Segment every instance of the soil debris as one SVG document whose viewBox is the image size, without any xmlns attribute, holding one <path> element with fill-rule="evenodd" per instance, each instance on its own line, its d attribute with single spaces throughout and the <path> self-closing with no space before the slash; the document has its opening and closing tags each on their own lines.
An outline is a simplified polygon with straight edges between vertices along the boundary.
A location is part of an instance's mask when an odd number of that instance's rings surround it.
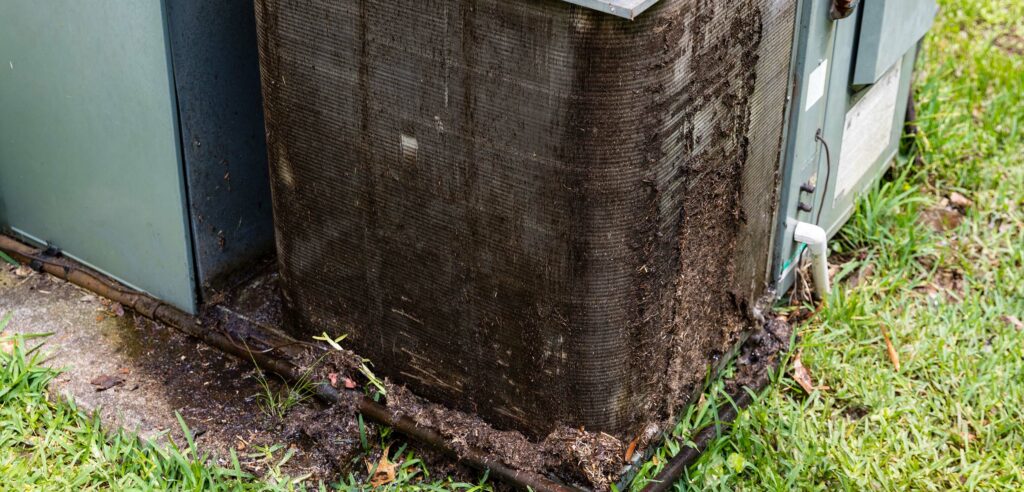
<svg viewBox="0 0 1024 492">
<path fill-rule="evenodd" d="M 924 284 L 915 288 L 916 291 L 925 295 L 928 299 L 937 301 L 944 298 L 947 302 L 958 303 L 962 301 L 966 292 L 966 286 L 963 273 L 957 269 L 949 268 L 942 268 L 935 274 L 935 280 Z"/>
<path fill-rule="evenodd" d="M 757 331 L 745 342 L 736 361 L 736 367 L 733 378 L 726 382 L 726 389 L 731 394 L 735 394 L 743 388 L 761 388 L 767 384 L 772 369 L 778 366 L 779 358 L 789 350 L 793 334 L 791 325 L 781 318 L 772 318 L 765 324 L 764 328 Z"/>
<path fill-rule="evenodd" d="M 463 454 L 469 449 L 475 448 L 498 458 L 507 465 L 522 470 L 537 473 L 550 473 L 576 481 L 581 484 L 600 490 L 607 490 L 622 470 L 626 447 L 621 441 L 607 434 L 566 427 L 559 427 L 540 442 L 533 442 L 520 432 L 497 430 L 478 417 L 426 401 L 412 394 L 406 387 L 386 382 L 388 396 L 387 405 L 397 416 L 406 416 L 414 420 L 418 425 L 438 431 L 452 444 L 457 453 Z"/>
</svg>

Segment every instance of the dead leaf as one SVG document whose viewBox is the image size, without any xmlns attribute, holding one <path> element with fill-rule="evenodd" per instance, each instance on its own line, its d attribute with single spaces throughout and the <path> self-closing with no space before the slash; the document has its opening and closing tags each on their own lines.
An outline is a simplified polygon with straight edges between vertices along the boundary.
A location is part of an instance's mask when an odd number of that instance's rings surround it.
<svg viewBox="0 0 1024 492">
<path fill-rule="evenodd" d="M 346 389 L 354 389 L 357 387 L 357 383 L 353 380 L 349 378 L 344 378 L 343 384 Z"/>
<path fill-rule="evenodd" d="M 973 205 L 973 201 L 969 199 L 965 196 L 957 192 L 952 192 L 949 196 L 949 201 L 951 205 L 955 207 L 960 209 L 964 209 L 968 208 Z"/>
<path fill-rule="evenodd" d="M 373 472 L 370 482 L 371 486 L 375 488 L 391 483 L 395 480 L 397 464 L 391 462 L 388 457 L 389 451 L 389 447 L 385 447 L 380 458 L 375 468 L 371 463 L 366 462 L 368 472 Z"/>
<path fill-rule="evenodd" d="M 97 314 L 95 318 L 96 323 L 97 322 L 101 322 L 104 321 L 105 317 L 103 314 Z"/>
<path fill-rule="evenodd" d="M 26 265 L 19 265 L 15 270 L 15 275 L 19 277 L 25 277 L 29 275 L 33 272 L 32 268 Z"/>
<path fill-rule="evenodd" d="M 927 226 L 937 232 L 945 232 L 956 228 L 963 222 L 964 216 L 958 211 L 951 208 L 941 206 L 939 207 L 929 208 L 921 212 L 918 218 L 918 222 Z"/>
<path fill-rule="evenodd" d="M 337 373 L 331 373 L 327 374 L 330 385 L 334 388 L 337 388 L 338 377 Z"/>
<path fill-rule="evenodd" d="M 1008 324 L 1013 327 L 1018 331 L 1024 331 L 1024 323 L 1016 316 L 1009 315 L 1005 315 L 1000 318 Z"/>
<path fill-rule="evenodd" d="M 800 352 L 794 357 L 793 364 L 793 379 L 803 388 L 806 393 L 810 394 L 817 390 L 824 391 L 830 389 L 828 386 L 815 386 L 810 371 L 803 365 Z"/>
<path fill-rule="evenodd" d="M 859 269 L 857 273 L 849 280 L 849 284 L 851 288 L 855 288 L 860 285 L 868 278 L 874 273 L 874 263 L 869 263 Z"/>
<path fill-rule="evenodd" d="M 628 463 L 631 459 L 636 449 L 637 444 L 640 436 L 635 437 L 629 444 L 626 451 L 625 456 L 625 461 Z"/>
<path fill-rule="evenodd" d="M 100 375 L 90 381 L 90 384 L 94 385 L 97 392 L 104 391 L 124 383 L 126 381 L 122 377 L 114 375 Z"/>
<path fill-rule="evenodd" d="M 882 326 L 881 331 L 887 347 L 888 356 L 894 367 L 897 372 L 899 372 L 901 367 L 899 356 L 892 342 L 886 327 Z"/>
</svg>

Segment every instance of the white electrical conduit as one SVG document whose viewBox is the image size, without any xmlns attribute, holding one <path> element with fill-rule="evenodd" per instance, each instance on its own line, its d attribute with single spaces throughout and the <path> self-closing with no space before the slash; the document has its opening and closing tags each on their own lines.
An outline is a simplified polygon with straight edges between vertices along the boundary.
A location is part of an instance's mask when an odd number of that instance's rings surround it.
<svg viewBox="0 0 1024 492">
<path fill-rule="evenodd" d="M 821 299 L 827 298 L 831 291 L 828 273 L 827 233 L 823 228 L 817 225 L 804 222 L 797 222 L 794 232 L 794 240 L 806 245 L 812 260 L 812 272 L 816 294 Z"/>
</svg>

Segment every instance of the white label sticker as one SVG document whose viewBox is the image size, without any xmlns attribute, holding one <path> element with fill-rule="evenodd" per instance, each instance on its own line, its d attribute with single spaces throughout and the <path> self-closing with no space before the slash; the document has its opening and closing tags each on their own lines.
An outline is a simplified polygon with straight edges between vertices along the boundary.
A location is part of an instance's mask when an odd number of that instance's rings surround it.
<svg viewBox="0 0 1024 492">
<path fill-rule="evenodd" d="M 808 79 L 807 90 L 807 96 L 805 106 L 805 111 L 809 110 L 823 97 L 825 93 L 828 71 L 828 59 L 821 62 L 811 73 Z"/>
<path fill-rule="evenodd" d="M 837 190 L 834 196 L 838 199 L 853 190 L 869 170 L 874 166 L 891 144 L 896 117 L 895 112 L 900 82 L 901 62 L 897 62 L 895 66 L 889 69 L 847 113 L 845 123 L 836 184 Z"/>
</svg>

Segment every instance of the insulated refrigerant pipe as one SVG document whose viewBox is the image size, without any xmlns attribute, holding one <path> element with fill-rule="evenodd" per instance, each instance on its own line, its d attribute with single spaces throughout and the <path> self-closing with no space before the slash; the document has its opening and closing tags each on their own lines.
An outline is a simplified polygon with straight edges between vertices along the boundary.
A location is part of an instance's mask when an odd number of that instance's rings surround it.
<svg viewBox="0 0 1024 492">
<path fill-rule="evenodd" d="M 195 317 L 141 292 L 125 289 L 103 275 L 65 259 L 46 257 L 38 250 L 5 235 L 0 235 L 0 249 L 17 260 L 130 308 L 150 319 L 161 322 L 234 356 L 252 361 L 261 368 L 273 372 L 290 381 L 298 381 L 302 375 L 300 369 L 288 361 L 263 353 L 248 351 L 223 334 L 200 324 Z M 459 462 L 483 471 L 489 471 L 490 475 L 521 489 L 549 492 L 579 492 L 579 489 L 556 482 L 536 473 L 514 470 L 477 449 L 471 448 L 456 451 L 438 432 L 420 426 L 408 417 L 394 414 L 385 407 L 362 394 L 351 390 L 339 391 L 324 381 L 315 386 L 317 396 L 330 404 L 346 404 L 356 400 L 359 412 L 377 423 L 391 427 L 400 433 L 440 451 Z"/>
<path fill-rule="evenodd" d="M 740 411 L 748 407 L 753 401 L 750 391 L 757 393 L 764 389 L 763 385 L 748 391 L 746 387 L 741 389 L 739 394 L 732 396 L 733 402 L 719 411 L 716 423 L 708 425 L 701 429 L 691 438 L 694 446 L 687 446 L 682 449 L 671 459 L 657 476 L 643 488 L 641 492 L 664 492 L 670 490 L 687 469 L 702 455 L 712 440 L 723 434 L 722 428 L 730 425 L 737 418 Z"/>
</svg>

